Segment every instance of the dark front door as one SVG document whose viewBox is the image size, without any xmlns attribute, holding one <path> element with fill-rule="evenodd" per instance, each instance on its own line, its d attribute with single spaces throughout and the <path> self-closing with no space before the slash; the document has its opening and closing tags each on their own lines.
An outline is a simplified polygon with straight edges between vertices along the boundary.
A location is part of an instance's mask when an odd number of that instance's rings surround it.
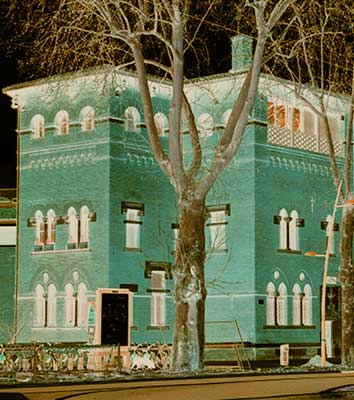
<svg viewBox="0 0 354 400">
<path fill-rule="evenodd" d="M 128 334 L 129 298 L 128 294 L 116 293 L 102 293 L 102 309 L 101 332 L 101 344 L 119 344 L 122 346 L 128 346 Z"/>
</svg>

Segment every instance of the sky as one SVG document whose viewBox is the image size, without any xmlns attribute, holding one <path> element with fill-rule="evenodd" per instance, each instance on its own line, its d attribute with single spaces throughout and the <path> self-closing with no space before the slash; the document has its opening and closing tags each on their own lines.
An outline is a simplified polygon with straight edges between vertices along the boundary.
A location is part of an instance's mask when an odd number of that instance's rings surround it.
<svg viewBox="0 0 354 400">
<path fill-rule="evenodd" d="M 2 94 L 2 89 L 7 86 L 14 83 L 18 80 L 17 76 L 15 63 L 11 60 L 4 57 L 0 50 L 0 88 L 1 92 L 0 99 L 0 168 L 0 188 L 16 187 L 16 111 L 11 108 L 11 100 L 9 97 Z"/>
</svg>

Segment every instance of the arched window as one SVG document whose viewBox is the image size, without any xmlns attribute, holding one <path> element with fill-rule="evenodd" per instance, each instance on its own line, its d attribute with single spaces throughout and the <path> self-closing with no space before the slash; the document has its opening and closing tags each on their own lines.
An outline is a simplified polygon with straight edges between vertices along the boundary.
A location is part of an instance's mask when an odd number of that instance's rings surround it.
<svg viewBox="0 0 354 400">
<path fill-rule="evenodd" d="M 71 207 L 70 207 L 68 211 L 69 234 L 68 237 L 68 247 L 71 248 L 75 248 L 77 247 L 78 239 L 78 221 L 77 214 L 75 208 Z"/>
<path fill-rule="evenodd" d="M 85 205 L 81 207 L 80 212 L 80 247 L 88 247 L 89 237 L 89 211 L 88 207 Z"/>
<path fill-rule="evenodd" d="M 288 249 L 289 245 L 288 240 L 289 242 L 289 220 L 287 211 L 283 208 L 280 212 L 279 215 L 280 219 L 279 226 L 280 224 L 279 231 L 279 248 L 282 249 Z"/>
<path fill-rule="evenodd" d="M 90 106 L 86 106 L 81 110 L 80 115 L 81 126 L 83 131 L 90 131 L 94 129 L 94 109 Z"/>
<path fill-rule="evenodd" d="M 275 304 L 276 300 L 276 290 L 274 284 L 271 282 L 269 282 L 266 289 L 267 293 L 266 314 L 267 325 L 275 325 L 276 323 L 276 316 L 275 314 L 276 308 Z"/>
<path fill-rule="evenodd" d="M 129 107 L 125 110 L 126 126 L 126 130 L 129 131 L 135 132 L 138 131 L 138 125 L 140 122 L 140 115 L 137 109 L 133 107 Z"/>
<path fill-rule="evenodd" d="M 46 244 L 49 245 L 53 245 L 55 244 L 56 236 L 56 232 L 55 213 L 51 208 L 47 213 L 47 229 Z"/>
<path fill-rule="evenodd" d="M 63 110 L 60 110 L 56 115 L 55 120 L 55 124 L 57 128 L 57 131 L 58 135 L 65 135 L 69 133 L 69 116 L 67 112 Z"/>
<path fill-rule="evenodd" d="M 329 247 L 330 254 L 335 254 L 334 242 L 334 238 L 332 220 L 332 216 L 330 215 L 328 215 L 326 219 L 327 224 L 326 229 L 326 250 L 328 245 Z M 330 232 L 331 224 L 332 226 L 332 232 Z"/>
<path fill-rule="evenodd" d="M 30 125 L 30 127 L 33 133 L 33 138 L 43 138 L 45 134 L 45 130 L 44 123 L 45 123 L 44 118 L 42 115 L 38 114 L 32 118 Z"/>
<path fill-rule="evenodd" d="M 43 218 L 43 215 L 41 211 L 37 210 L 35 214 L 35 246 L 43 246 L 45 242 L 45 226 Z"/>
<path fill-rule="evenodd" d="M 297 210 L 293 210 L 290 215 L 289 232 L 289 248 L 292 250 L 299 250 L 299 230 L 297 224 L 299 217 Z"/>
<path fill-rule="evenodd" d="M 48 326 L 55 326 L 56 324 L 56 295 L 57 291 L 55 285 L 51 283 L 48 287 L 48 315 L 47 320 Z"/>
<path fill-rule="evenodd" d="M 167 120 L 166 116 L 162 113 L 156 113 L 154 117 L 154 119 L 157 131 L 159 136 L 164 136 L 166 127 L 167 127 Z"/>
<path fill-rule="evenodd" d="M 277 321 L 277 325 L 287 325 L 287 289 L 285 284 L 281 283 L 278 290 L 279 294 L 276 300 L 276 304 L 277 308 L 276 313 Z"/>
<path fill-rule="evenodd" d="M 87 299 L 87 288 L 85 284 L 81 282 L 78 286 L 78 292 L 77 296 L 78 306 L 78 315 L 77 317 L 79 326 L 83 326 L 87 325 L 88 306 Z"/>
<path fill-rule="evenodd" d="M 40 326 L 42 327 L 46 325 L 46 297 L 45 292 L 42 285 L 38 284 L 37 283 L 35 290 L 35 324 L 36 326 Z"/>
<path fill-rule="evenodd" d="M 213 135 L 213 126 L 214 124 L 212 116 L 206 113 L 204 113 L 200 115 L 198 119 L 198 126 L 200 130 L 200 133 L 201 137 L 208 137 Z"/>
<path fill-rule="evenodd" d="M 309 326 L 307 325 L 312 325 L 312 290 L 310 285 L 306 284 L 304 287 L 303 308 L 303 324 Z"/>
<path fill-rule="evenodd" d="M 302 302 L 302 298 L 303 294 L 301 293 L 301 289 L 299 285 L 295 284 L 293 288 L 293 325 L 302 325 L 303 323 Z"/>
<path fill-rule="evenodd" d="M 74 326 L 76 318 L 75 313 L 76 312 L 75 307 L 76 309 L 75 302 L 74 291 L 73 287 L 71 283 L 67 283 L 65 286 L 65 325 L 70 326 Z"/>
</svg>

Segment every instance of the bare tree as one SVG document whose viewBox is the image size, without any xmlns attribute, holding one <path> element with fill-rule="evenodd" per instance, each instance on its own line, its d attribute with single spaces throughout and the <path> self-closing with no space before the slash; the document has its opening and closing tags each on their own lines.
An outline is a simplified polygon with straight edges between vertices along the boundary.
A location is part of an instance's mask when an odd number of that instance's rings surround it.
<svg viewBox="0 0 354 400">
<path fill-rule="evenodd" d="M 306 13 L 303 8 L 293 5 L 296 17 L 296 22 L 294 26 L 297 32 L 293 45 L 280 51 L 281 62 L 286 66 L 289 76 L 295 84 L 294 89 L 297 96 L 318 118 L 322 135 L 326 138 L 335 189 L 334 194 L 343 182 L 340 192 L 340 198 L 343 205 L 342 212 L 342 221 L 340 229 L 340 279 L 342 295 L 342 334 L 341 349 L 342 365 L 354 366 L 354 276 L 353 253 L 354 217 L 354 207 L 352 203 L 354 196 L 352 184 L 353 175 L 352 166 L 354 87 L 354 76 L 352 43 L 353 19 L 353 12 L 350 6 L 344 1 L 337 1 L 327 0 L 323 2 L 312 2 Z M 344 110 L 346 119 L 344 137 L 345 150 L 343 156 L 338 157 L 335 147 L 334 139 L 336 134 L 331 118 L 331 98 L 337 98 Z M 348 96 L 343 98 L 343 92 Z"/>
<path fill-rule="evenodd" d="M 294 0 L 283 0 L 272 2 L 265 0 L 247 0 L 244 6 L 253 10 L 256 29 L 256 43 L 251 67 L 244 77 L 243 84 L 221 137 L 213 150 L 213 156 L 209 169 L 203 168 L 203 152 L 192 107 L 184 91 L 185 76 L 184 59 L 186 52 L 193 48 L 199 29 L 212 8 L 217 12 L 218 1 L 204 0 L 205 12 L 195 25 L 193 31 L 189 30 L 191 11 L 194 2 L 186 0 L 59 0 L 57 6 L 52 6 L 48 15 L 44 1 L 35 10 L 41 18 L 43 30 L 39 29 L 40 52 L 47 55 L 50 48 L 51 56 L 46 58 L 57 61 L 74 52 L 77 65 L 84 65 L 84 60 L 90 57 L 101 58 L 101 62 L 107 62 L 112 53 L 119 54 L 122 64 L 134 67 L 137 74 L 145 121 L 152 152 L 158 164 L 173 186 L 178 200 L 179 220 L 179 238 L 176 250 L 173 272 L 175 284 L 176 318 L 174 332 L 172 369 L 176 371 L 201 369 L 203 365 L 204 339 L 204 319 L 206 292 L 204 272 L 205 254 L 205 243 L 204 230 L 206 214 L 205 199 L 220 174 L 228 165 L 237 152 L 255 101 L 266 42 L 274 27 Z M 167 151 L 163 148 L 154 119 L 154 112 L 147 72 L 152 70 L 170 77 L 172 91 L 168 119 L 169 134 Z M 186 118 L 193 151 L 191 162 L 186 162 L 182 147 L 182 117 Z M 150 43 L 154 43 L 155 52 L 145 52 Z"/>
</svg>

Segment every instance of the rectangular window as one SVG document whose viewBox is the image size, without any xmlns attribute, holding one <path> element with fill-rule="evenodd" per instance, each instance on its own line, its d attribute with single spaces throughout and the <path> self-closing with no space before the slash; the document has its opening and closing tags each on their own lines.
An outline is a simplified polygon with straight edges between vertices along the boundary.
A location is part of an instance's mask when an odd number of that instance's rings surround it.
<svg viewBox="0 0 354 400">
<path fill-rule="evenodd" d="M 207 207 L 208 213 L 209 211 L 210 219 L 208 225 L 210 233 L 210 246 L 213 251 L 218 252 L 222 252 L 226 250 L 226 226 L 227 222 L 226 219 L 226 215 L 230 215 L 230 209 L 229 205 L 224 205 L 220 206 L 213 206 Z"/>
<path fill-rule="evenodd" d="M 177 246 L 179 238 L 179 225 L 177 224 L 172 224 L 173 236 L 173 249 L 172 253 L 175 253 L 177 249 Z"/>
<path fill-rule="evenodd" d="M 296 132 L 300 130 L 300 110 L 298 108 L 294 108 L 293 111 L 293 132 Z"/>
<path fill-rule="evenodd" d="M 144 215 L 144 207 L 142 204 L 134 203 L 122 203 L 122 213 L 124 213 L 126 217 L 124 221 L 126 228 L 125 250 L 139 250 L 141 246 L 140 243 L 140 231 L 142 222 L 141 220 L 141 216 Z"/>
<path fill-rule="evenodd" d="M 165 282 L 165 278 L 166 274 L 165 271 L 151 271 L 151 288 L 152 292 L 151 301 L 151 326 L 161 326 L 165 325 L 166 321 L 166 301 Z"/>
</svg>

